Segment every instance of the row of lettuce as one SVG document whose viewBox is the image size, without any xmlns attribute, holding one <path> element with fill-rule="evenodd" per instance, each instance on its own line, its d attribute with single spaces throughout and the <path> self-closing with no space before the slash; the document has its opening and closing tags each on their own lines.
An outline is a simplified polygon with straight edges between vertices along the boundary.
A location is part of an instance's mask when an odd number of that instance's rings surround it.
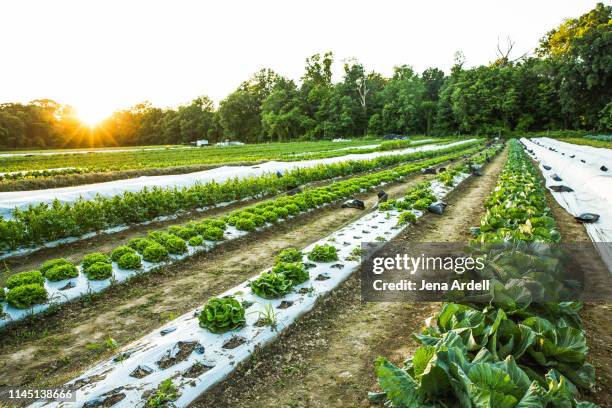
<svg viewBox="0 0 612 408">
<path fill-rule="evenodd" d="M 120 270 L 140 270 L 144 261 L 155 264 L 168 261 L 171 255 L 182 255 L 188 252 L 188 247 L 192 247 L 202 249 L 226 238 L 224 233 L 229 226 L 234 226 L 237 230 L 250 232 L 268 225 L 273 225 L 289 218 L 327 204 L 345 199 L 366 190 L 370 190 L 387 183 L 395 182 L 429 167 L 467 155 L 472 155 L 482 150 L 482 143 L 450 153 L 438 150 L 438 157 L 408 163 L 389 169 L 336 182 L 326 186 L 307 189 L 297 194 L 282 196 L 230 212 L 222 218 L 209 218 L 150 232 L 146 236 L 131 239 L 128 244 L 117 247 L 109 255 L 97 252 L 86 255 L 80 267 L 81 272 L 90 280 L 110 279 L 113 275 L 113 261 Z M 9 305 L 16 308 L 25 309 L 48 301 L 48 293 L 44 285 L 45 280 L 53 282 L 74 278 L 79 275 L 79 268 L 67 260 L 60 258 L 47 261 L 37 270 L 14 274 L 7 281 L 6 290 L 0 290 L 0 300 L 6 300 Z M 488 150 L 477 157 L 488 154 Z"/>
<path fill-rule="evenodd" d="M 502 246 L 490 259 L 492 266 L 479 274 L 491 281 L 491 293 L 486 303 L 456 303 L 446 303 L 434 318 L 434 322 L 414 337 L 420 345 L 400 369 L 381 356 L 375 363 L 377 377 L 383 392 L 370 394 L 372 400 L 396 407 L 486 407 L 513 408 L 558 407 L 596 407 L 593 403 L 576 401 L 580 389 L 589 390 L 594 386 L 594 369 L 586 360 L 587 344 L 579 313 L 581 303 L 565 301 L 553 302 L 565 290 L 558 275 L 562 273 L 554 256 L 543 256 L 532 243 L 556 243 L 560 237 L 550 213 L 539 175 L 517 142 L 513 140 L 510 144 L 509 158 L 495 189 L 486 202 L 487 212 L 476 231 L 474 242 L 487 247 Z"/>
<path fill-rule="evenodd" d="M 80 199 L 71 203 L 62 203 L 57 200 L 30 206 L 26 209 L 14 209 L 11 219 L 0 218 L 0 250 L 11 250 L 32 245 L 38 245 L 64 238 L 81 236 L 88 233 L 102 231 L 116 226 L 150 221 L 163 216 L 171 216 L 183 211 L 189 211 L 244 199 L 271 196 L 308 183 L 373 171 L 406 162 L 430 158 L 452 153 L 479 145 L 483 141 L 471 141 L 442 149 L 386 156 L 368 160 L 357 160 L 316 166 L 309 168 L 298 168 L 284 173 L 281 177 L 271 174 L 247 178 L 233 178 L 222 183 L 210 182 L 182 188 L 146 188 L 138 192 L 128 192 L 112 197 L 97 196 L 94 200 Z"/>
</svg>

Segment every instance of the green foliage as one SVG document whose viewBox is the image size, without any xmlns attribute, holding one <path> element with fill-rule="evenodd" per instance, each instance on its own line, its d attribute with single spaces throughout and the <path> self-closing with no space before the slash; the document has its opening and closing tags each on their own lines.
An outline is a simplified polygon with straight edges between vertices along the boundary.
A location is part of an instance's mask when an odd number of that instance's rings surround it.
<svg viewBox="0 0 612 408">
<path fill-rule="evenodd" d="M 247 218 L 240 218 L 235 222 L 235 226 L 238 230 L 247 231 L 253 231 L 257 228 L 255 224 L 251 219 Z"/>
<path fill-rule="evenodd" d="M 245 313 L 244 306 L 231 296 L 220 298 L 211 298 L 207 303 L 199 316 L 200 326 L 207 329 L 213 333 L 222 333 L 242 327 L 246 324 Z"/>
<path fill-rule="evenodd" d="M 197 235 L 198 235 L 198 231 L 197 231 L 193 228 L 181 226 L 171 226 L 168 228 L 168 232 L 173 235 L 175 235 L 187 241 L 188 240 L 193 237 Z"/>
<path fill-rule="evenodd" d="M 146 238 L 133 238 L 128 242 L 128 246 L 134 249 L 140 253 L 143 253 L 144 249 L 148 246 L 156 242 Z"/>
<path fill-rule="evenodd" d="M 587 345 L 579 314 L 580 303 L 571 302 L 531 304 L 538 299 L 550 299 L 566 290 L 563 286 L 557 258 L 536 252 L 530 254 L 523 242 L 535 241 L 549 243 L 559 241 L 558 233 L 554 234 L 555 222 L 548 215 L 545 196 L 535 169 L 517 142 L 512 139 L 508 159 L 497 186 L 487 201 L 488 212 L 482 220 L 478 241 L 496 249 L 488 255 L 487 267 L 481 273 L 492 285 L 490 304 L 479 310 L 470 305 L 448 303 L 434 316 L 435 322 L 414 337 L 421 345 L 406 362 L 402 370 L 381 357 L 376 361 L 376 371 L 383 393 L 374 397 L 386 399 L 394 406 L 424 407 L 443 406 L 458 406 L 462 408 L 495 407 L 578 407 L 586 404 L 576 402 L 577 388 L 591 389 L 594 384 L 594 369 L 586 361 Z M 497 242 L 507 242 L 502 246 L 491 246 Z"/>
<path fill-rule="evenodd" d="M 168 256 L 168 250 L 162 245 L 158 243 L 154 242 L 145 247 L 142 252 L 143 260 L 150 262 L 156 263 L 165 260 Z"/>
<path fill-rule="evenodd" d="M 43 286 L 44 282 L 44 278 L 40 271 L 36 270 L 30 271 L 17 273 L 9 277 L 6 282 L 6 287 L 9 289 L 19 286 L 30 284 L 35 284 Z"/>
<path fill-rule="evenodd" d="M 134 252 L 132 253 L 129 252 L 124 254 L 119 258 L 117 262 L 120 269 L 137 269 L 141 267 L 142 263 L 141 257 Z"/>
<path fill-rule="evenodd" d="M 291 171 L 281 178 L 271 175 L 228 181 L 222 184 L 212 182 L 178 190 L 157 188 L 145 189 L 137 193 L 127 192 L 120 196 L 110 198 L 98 197 L 92 200 L 80 200 L 70 204 L 63 204 L 58 201 L 49 204 L 43 203 L 24 210 L 15 209 L 12 220 L 0 219 L 0 248 L 14 249 L 24 245 L 35 244 L 103 229 L 120 224 L 144 222 L 156 217 L 239 199 L 272 194 L 284 191 L 293 178 L 299 184 L 370 171 L 402 163 L 423 159 L 439 158 L 455 154 L 460 151 L 466 152 L 480 143 L 474 142 L 433 151 L 426 151 L 325 165 Z M 290 209 L 285 207 L 292 204 L 303 210 L 331 201 L 335 198 L 346 197 L 349 191 L 358 191 L 344 183 L 332 189 L 322 188 L 315 194 L 279 198 L 281 205 L 275 204 L 267 208 L 283 219 L 290 213 Z M 221 220 L 206 220 L 198 223 L 188 223 L 184 228 L 172 229 L 185 236 L 191 235 L 194 229 L 201 234 L 201 229 L 210 226 L 225 229 L 225 222 Z M 226 221 L 232 226 L 240 218 L 249 219 L 256 226 L 262 226 L 266 220 L 259 215 L 245 212 L 234 212 Z M 129 241 L 128 245 L 141 253 L 146 245 L 141 238 Z M 377 184 L 374 177 L 363 176 L 364 188 Z M 397 171 L 389 171 L 387 177 L 399 177 Z M 240 221 L 241 227 L 252 228 L 249 222 Z M 158 230 L 157 235 L 166 233 Z"/>
<path fill-rule="evenodd" d="M 309 279 L 309 275 L 303 264 L 300 262 L 279 262 L 272 268 L 272 272 L 276 274 L 282 274 L 287 278 L 291 280 L 292 284 L 295 285 L 305 282 Z"/>
<path fill-rule="evenodd" d="M 42 274 L 46 276 L 47 271 L 54 268 L 55 267 L 60 265 L 64 265 L 66 264 L 71 265 L 73 264 L 66 259 L 62 258 L 56 258 L 58 259 L 54 259 L 46 261 L 45 261 L 39 269 Z"/>
<path fill-rule="evenodd" d="M 254 293 L 262 298 L 271 299 L 280 297 L 290 292 L 293 286 L 293 282 L 286 275 L 272 272 L 267 272 L 260 275 L 250 283 L 251 288 Z"/>
<path fill-rule="evenodd" d="M 187 245 L 184 239 L 172 234 L 167 233 L 163 231 L 153 231 L 148 234 L 148 238 L 160 244 L 165 247 L 170 254 L 182 254 L 187 252 Z"/>
<path fill-rule="evenodd" d="M 189 239 L 188 244 L 191 246 L 199 246 L 203 244 L 204 239 L 203 237 L 198 235 L 199 236 L 195 236 Z"/>
<path fill-rule="evenodd" d="M 117 262 L 118 262 L 121 257 L 126 254 L 135 254 L 136 250 L 131 247 L 127 246 L 119 246 L 112 251 L 110 257 L 112 261 Z"/>
<path fill-rule="evenodd" d="M 511 240 L 549 242 L 558 242 L 560 238 L 546 201 L 546 197 L 536 170 L 533 166 L 516 141 L 511 141 L 508 163 L 500 175 L 498 186 L 486 201 L 487 214 L 482 218 L 476 242 L 501 242 Z"/>
<path fill-rule="evenodd" d="M 20 309 L 25 309 L 40 303 L 44 303 L 47 299 L 47 292 L 45 288 L 39 284 L 31 283 L 11 288 L 6 295 L 6 300 L 10 306 Z"/>
<path fill-rule="evenodd" d="M 412 224 L 416 223 L 417 219 L 415 214 L 409 211 L 406 211 L 401 213 L 399 217 L 398 222 L 399 225 Z"/>
<path fill-rule="evenodd" d="M 82 268 L 85 273 L 87 269 L 91 266 L 96 263 L 100 263 L 111 264 L 111 259 L 106 255 L 102 253 L 96 252 L 98 253 L 92 253 L 85 256 L 84 257 L 82 263 Z"/>
<path fill-rule="evenodd" d="M 49 281 L 57 281 L 77 277 L 78 275 L 78 270 L 76 266 L 66 261 L 68 263 L 60 263 L 56 264 L 53 268 L 47 270 L 44 275 Z"/>
<path fill-rule="evenodd" d="M 275 258 L 275 263 L 286 262 L 284 263 L 291 262 L 301 262 L 303 258 L 303 255 L 301 251 L 295 248 L 286 248 L 281 251 Z"/>
<path fill-rule="evenodd" d="M 84 271 L 88 278 L 92 280 L 101 280 L 106 279 L 111 277 L 112 273 L 112 265 L 109 263 L 100 262 L 96 262 L 88 266 Z"/>
<path fill-rule="evenodd" d="M 201 229 L 200 232 L 202 236 L 205 240 L 218 241 L 220 241 L 224 239 L 224 233 L 222 229 L 216 226 L 210 225 L 205 228 Z"/>
<path fill-rule="evenodd" d="M 160 408 L 167 407 L 169 403 L 176 400 L 179 396 L 177 387 L 173 383 L 171 377 L 161 382 L 154 394 L 147 400 L 146 406 L 152 408 Z"/>
<path fill-rule="evenodd" d="M 337 249 L 332 245 L 327 244 L 325 245 L 316 245 L 308 255 L 308 259 L 317 262 L 332 262 L 338 260 Z"/>
</svg>

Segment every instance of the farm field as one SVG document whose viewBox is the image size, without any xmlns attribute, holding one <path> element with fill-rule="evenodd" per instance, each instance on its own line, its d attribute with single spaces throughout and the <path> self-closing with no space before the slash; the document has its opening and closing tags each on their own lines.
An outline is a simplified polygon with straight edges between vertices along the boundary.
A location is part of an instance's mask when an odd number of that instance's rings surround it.
<svg viewBox="0 0 612 408">
<path fill-rule="evenodd" d="M 410 140 L 386 141 L 376 138 L 358 139 L 334 142 L 330 141 L 252 144 L 239 146 L 214 146 L 197 148 L 188 146 L 115 148 L 102 148 L 90 150 L 75 149 L 27 152 L 0 152 L 0 191 L 18 191 L 84 184 L 152 175 L 188 173 L 225 165 L 235 165 L 252 164 L 273 160 L 296 161 L 390 150 L 427 143 L 443 143 L 449 139 L 414 136 Z"/>
<path fill-rule="evenodd" d="M 3 66 L 0 82 L 0 408 L 612 408 L 612 18 L 612 5 L 598 0 L 517 2 L 371 2 L 363 4 L 310 0 L 287 5 L 261 1 L 218 2 L 29 0 L 0 3 Z"/>
<path fill-rule="evenodd" d="M 301 184 L 378 168 L 408 160 L 420 159 L 457 151 L 480 142 L 476 139 L 468 139 L 441 144 L 428 144 L 391 151 L 372 152 L 368 155 L 351 155 L 297 162 L 269 162 L 256 166 L 224 167 L 182 176 L 162 176 L 76 187 L 15 193 L 0 193 L 0 247 L 11 252 L 25 246 L 47 243 L 55 243 L 64 238 L 77 239 L 84 234 L 95 233 L 131 223 L 140 223 L 152 221 L 161 217 L 171 217 L 182 211 L 201 210 L 245 199 L 264 196 L 298 188 Z"/>
<path fill-rule="evenodd" d="M 13 304 L 3 303 L 8 325 L 0 333 L 0 359 L 5 362 L 0 384 L 20 383 L 38 387 L 57 387 L 76 378 L 84 402 L 98 398 L 108 402 L 118 400 L 116 406 L 131 406 L 172 375 L 178 406 L 298 406 L 369 406 L 368 391 L 389 391 L 372 362 L 382 355 L 390 368 L 420 349 L 408 334 L 420 332 L 424 321 L 441 310 L 441 304 L 420 302 L 366 303 L 360 302 L 359 257 L 352 256 L 354 246 L 342 247 L 340 235 L 352 236 L 351 244 L 376 240 L 396 242 L 462 242 L 474 238 L 471 229 L 491 212 L 490 198 L 515 162 L 530 166 L 522 144 L 512 139 L 507 147 L 479 142 L 404 157 L 368 172 L 304 184 L 298 195 L 260 198 L 203 213 L 148 226 L 134 227 L 100 239 L 64 244 L 26 256 L 5 258 L 11 273 L 2 277 L 10 298 L 11 280 L 29 270 L 51 270 L 44 266 L 61 257 L 78 275 L 43 284 L 50 296 L 68 281 L 77 284 L 64 290 L 67 304 L 60 297 L 51 308 L 27 305 L 23 310 L 35 315 L 27 317 Z M 311 265 L 295 290 L 290 287 L 279 292 L 255 292 L 252 278 L 273 265 L 269 262 L 285 248 L 305 248 L 307 254 L 323 242 L 335 249 L 341 269 L 329 269 L 330 261 L 305 259 L 299 261 Z M 610 396 L 605 389 L 612 382 L 604 348 L 612 334 L 597 322 L 609 308 L 604 304 L 587 304 L 584 309 L 584 336 L 590 341 L 598 339 L 587 358 L 597 369 L 597 385 L 589 392 L 585 382 L 573 397 L 603 404 Z M 202 305 L 225 293 L 232 293 L 243 303 L 255 302 L 244 329 L 241 325 L 217 331 L 197 323 Z M 565 226 L 564 211 L 546 190 L 536 190 L 554 208 L 551 219 L 562 218 L 560 227 L 520 238 L 528 240 L 551 239 L 571 228 L 573 235 L 588 241 L 590 233 L 580 225 Z M 306 211 L 297 206 L 293 217 L 278 213 L 264 224 L 249 226 L 258 216 L 309 197 L 323 199 Z M 153 363 L 175 344 L 189 344 L 195 337 L 204 350 L 204 354 L 192 350 L 173 363 Z M 132 383 L 134 367 L 155 367 L 135 394 L 122 385 L 123 376 Z M 247 338 L 229 356 L 244 364 L 223 362 L 228 352 L 214 349 L 218 339 Z M 164 248 L 171 258 L 150 259 L 138 242 L 145 237 L 151 247 Z M 428 214 L 422 206 L 441 198 L 449 204 L 443 215 Z M 137 260 L 136 275 L 116 262 L 124 253 Z M 366 210 L 340 207 L 340 202 L 351 196 L 363 200 Z M 482 166 L 482 176 L 471 176 L 468 164 Z M 377 192 L 382 186 L 390 200 L 380 204 Z M 87 259 L 95 256 L 99 271 L 94 272 Z M 121 369 L 106 382 L 102 372 Z M 258 340 L 271 344 L 254 352 Z M 245 298 L 245 279 L 253 293 Z M 263 315 L 272 320 L 258 327 Z M 493 237 L 481 224 L 482 236 Z M 411 206 L 400 204 L 414 196 Z M 318 280 L 320 276 L 331 276 L 331 280 Z M 285 301 L 289 309 L 277 309 Z M 180 377 L 191 366 L 188 377 Z M 543 176 L 533 172 L 534 181 Z M 437 169 L 423 174 L 421 169 Z M 105 261 L 109 272 L 102 272 Z M 206 241 L 191 241 L 198 236 Z"/>
</svg>

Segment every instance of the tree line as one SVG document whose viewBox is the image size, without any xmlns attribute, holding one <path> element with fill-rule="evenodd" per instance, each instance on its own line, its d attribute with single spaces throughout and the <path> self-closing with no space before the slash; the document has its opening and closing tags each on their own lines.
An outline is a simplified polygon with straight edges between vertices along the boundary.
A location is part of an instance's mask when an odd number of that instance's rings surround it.
<svg viewBox="0 0 612 408">
<path fill-rule="evenodd" d="M 368 69 L 354 59 L 343 61 L 344 75 L 338 83 L 332 80 L 333 53 L 329 52 L 314 55 L 306 59 L 305 70 L 299 82 L 284 77 L 269 69 L 260 70 L 219 103 L 218 107 L 205 95 L 175 109 L 163 109 L 144 103 L 116 112 L 93 129 L 80 123 L 73 108 L 47 99 L 36 100 L 27 104 L 11 103 L 0 104 L 0 146 L 8 148 L 106 146 L 189 143 L 198 139 L 207 139 L 212 142 L 229 139 L 250 142 L 329 139 L 364 135 L 413 134 L 443 135 L 456 134 L 494 135 L 499 133 L 556 130 L 612 131 L 612 7 L 600 3 L 591 11 L 575 19 L 569 19 L 546 34 L 533 55 L 512 58 L 513 42 L 498 47 L 498 58 L 489 64 L 466 69 L 462 53 L 456 53 L 454 65 L 448 75 L 434 66 L 418 74 L 408 65 L 396 66 L 390 79 Z"/>
</svg>

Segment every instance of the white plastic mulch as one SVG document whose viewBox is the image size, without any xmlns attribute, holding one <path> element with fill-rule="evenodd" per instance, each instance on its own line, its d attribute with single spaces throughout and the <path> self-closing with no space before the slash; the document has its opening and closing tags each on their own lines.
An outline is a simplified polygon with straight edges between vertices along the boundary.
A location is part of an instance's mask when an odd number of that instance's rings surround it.
<svg viewBox="0 0 612 408">
<path fill-rule="evenodd" d="M 128 192 L 137 192 L 147 188 L 157 187 L 164 188 L 181 188 L 214 181 L 220 183 L 230 179 L 236 178 L 240 179 L 279 172 L 283 173 L 298 168 L 305 168 L 353 160 L 367 160 L 383 156 L 406 154 L 421 151 L 437 150 L 470 142 L 477 139 L 467 139 L 446 144 L 427 145 L 391 151 L 366 153 L 362 154 L 350 154 L 338 157 L 292 162 L 269 161 L 258 165 L 248 166 L 225 166 L 193 173 L 173 175 L 149 176 L 78 186 L 51 189 L 0 193 L 0 215 L 6 219 L 10 219 L 14 208 L 24 209 L 31 205 L 42 203 L 49 203 L 56 199 L 63 203 L 71 203 L 76 201 L 81 197 L 89 201 L 97 196 L 111 197 Z"/>
<path fill-rule="evenodd" d="M 584 213 L 594 213 L 601 216 L 596 223 L 584 223 L 586 230 L 593 242 L 612 242 L 612 150 L 608 149 L 572 144 L 548 138 L 537 138 L 530 140 L 524 138 L 520 140 L 530 150 L 534 152 L 531 156 L 538 162 L 548 188 L 552 186 L 562 185 L 572 188 L 574 192 L 551 192 L 556 201 L 573 216 L 578 216 Z M 612 258 L 612 253 L 602 254 L 602 258 L 609 263 Z M 599 245 L 598 250 L 609 251 L 610 245 Z M 560 177 L 561 181 L 552 180 L 555 174 Z M 601 166 L 607 167 L 608 171 L 602 171 Z M 550 171 L 545 169 L 544 165 L 551 167 Z M 552 151 L 548 148 L 552 148 L 558 151 Z M 566 237 L 570 242 L 572 237 Z M 612 265 L 607 265 L 612 269 Z"/>
<path fill-rule="evenodd" d="M 353 250 L 364 242 L 375 242 L 378 236 L 388 240 L 397 236 L 404 228 L 396 226 L 400 214 L 396 211 L 379 211 L 375 210 L 304 249 L 306 254 L 317 244 L 331 244 L 338 248 L 339 262 L 317 263 L 309 270 L 310 280 L 296 287 L 294 291 L 281 299 L 267 300 L 258 297 L 252 293 L 247 281 L 218 296 L 235 295 L 239 301 L 254 302 L 246 311 L 246 327 L 223 334 L 214 334 L 200 327 L 197 316 L 201 309 L 194 309 L 124 348 L 113 358 L 95 365 L 81 376 L 65 385 L 69 388 L 78 388 L 76 404 L 64 405 L 80 407 L 87 404 L 117 401 L 113 407 L 143 407 L 147 400 L 142 394 L 156 389 L 162 381 L 170 378 L 178 388 L 180 396 L 173 404 L 178 407 L 186 407 L 200 395 L 232 372 L 237 365 L 247 359 L 255 349 L 269 343 L 298 318 L 312 309 L 318 298 L 330 292 L 359 268 L 360 260 L 347 260 Z M 255 325 L 267 304 L 275 310 L 277 325 L 275 330 L 268 326 L 259 327 Z M 451 189 L 434 180 L 432 189 L 438 198 L 443 198 Z M 33 406 L 63 406 L 57 402 L 38 401 Z M 454 179 L 458 183 L 469 176 L 463 173 Z M 225 344 L 232 339 L 235 347 L 230 348 Z M 138 373 L 148 375 L 137 379 Z M 415 211 L 418 218 L 422 212 Z M 304 262 L 310 262 L 305 255 Z M 159 361 L 166 362 L 160 367 Z"/>
</svg>

